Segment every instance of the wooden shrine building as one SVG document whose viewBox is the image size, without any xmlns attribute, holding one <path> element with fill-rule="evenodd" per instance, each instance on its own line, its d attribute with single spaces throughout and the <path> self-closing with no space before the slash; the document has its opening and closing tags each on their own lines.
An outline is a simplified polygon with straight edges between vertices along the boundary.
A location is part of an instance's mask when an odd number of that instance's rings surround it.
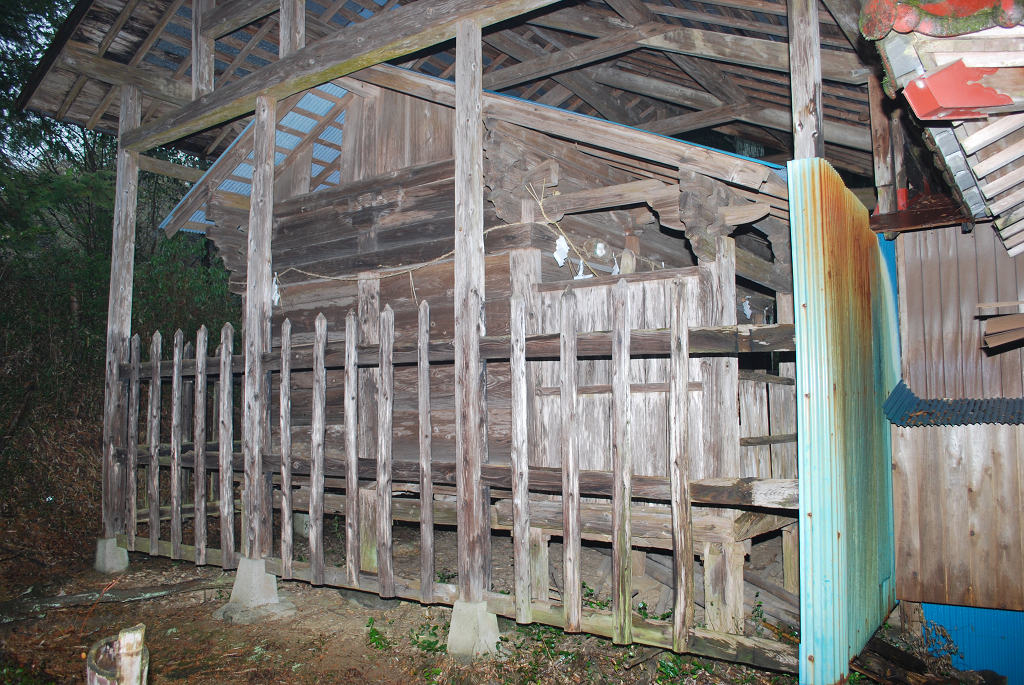
<svg viewBox="0 0 1024 685">
<path fill-rule="evenodd" d="M 22 108 L 119 135 L 104 423 L 104 539 L 130 550 L 396 597 L 534 622 L 794 673 L 805 683 L 841 683 L 849 662 L 894 607 L 890 437 L 880 406 L 898 377 L 894 290 L 865 210 L 834 169 L 869 178 L 879 169 L 870 134 L 882 116 L 852 5 L 760 0 L 553 2 L 549 0 L 80 0 L 22 95 Z M 130 330 L 137 177 L 140 169 L 196 180 L 161 228 L 202 233 L 215 244 L 244 303 L 244 330 L 200 331 L 190 352 L 181 333 L 143 341 Z M 753 538 L 782 530 L 786 597 L 799 606 L 800 646 L 744 633 L 744 557 Z M 671 613 L 656 619 L 632 607 L 632 565 L 659 551 L 670 556 Z M 606 547 L 611 557 L 611 606 L 583 602 L 581 553 Z M 420 563 L 415 575 L 395 572 L 394 522 L 418 523 Z M 492 591 L 492 539 L 512 534 L 514 581 L 510 595 Z M 435 566 L 435 527 L 458 528 L 457 583 L 439 579 Z M 144 154 L 164 144 L 216 160 L 201 176 Z M 325 564 L 324 515 L 344 518 L 344 565 Z M 309 560 L 294 555 L 293 516 L 309 514 Z M 679 139 L 704 128 L 733 144 L 739 155 Z M 562 540 L 556 593 L 549 587 L 551 538 Z M 161 403 L 168 402 L 172 421 L 161 429 Z"/>
</svg>

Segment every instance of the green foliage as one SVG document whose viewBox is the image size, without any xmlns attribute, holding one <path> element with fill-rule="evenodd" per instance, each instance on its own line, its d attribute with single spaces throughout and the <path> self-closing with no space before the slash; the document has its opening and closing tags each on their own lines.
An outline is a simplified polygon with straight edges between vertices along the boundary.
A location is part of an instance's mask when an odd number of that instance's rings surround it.
<svg viewBox="0 0 1024 685">
<path fill-rule="evenodd" d="M 433 653 L 445 652 L 446 648 L 443 635 L 439 635 L 439 626 L 434 624 L 426 623 L 420 625 L 418 630 L 414 630 L 410 631 L 410 641 L 412 645 L 424 652 Z"/>
<path fill-rule="evenodd" d="M 384 634 L 379 631 L 374 625 L 375 619 L 371 616 L 367 622 L 366 626 L 368 627 L 367 640 L 370 647 L 377 650 L 390 650 L 391 644 Z"/>
<path fill-rule="evenodd" d="M 224 323 L 230 322 L 240 331 L 240 298 L 229 291 L 229 276 L 220 259 L 214 256 L 212 246 L 205 238 L 180 232 L 172 238 L 159 241 L 153 254 L 147 261 L 135 266 L 135 298 L 133 304 L 133 330 L 144 337 L 151 336 L 155 330 L 160 330 L 166 337 L 180 327 L 188 340 L 193 338 L 200 325 L 207 325 L 212 341 L 219 340 L 219 332 Z"/>
</svg>

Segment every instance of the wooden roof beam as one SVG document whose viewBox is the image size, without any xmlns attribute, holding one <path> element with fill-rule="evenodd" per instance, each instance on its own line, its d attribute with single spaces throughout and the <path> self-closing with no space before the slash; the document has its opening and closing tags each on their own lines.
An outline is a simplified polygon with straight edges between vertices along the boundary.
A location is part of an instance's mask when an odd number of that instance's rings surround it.
<svg viewBox="0 0 1024 685">
<path fill-rule="evenodd" d="M 601 67 L 595 71 L 595 80 L 606 85 L 687 107 L 706 110 L 722 107 L 725 103 L 713 95 L 675 84 L 610 67 Z M 872 148 L 870 132 L 866 127 L 830 122 L 825 127 L 825 141 L 869 152 Z M 782 109 L 762 108 L 740 113 L 736 118 L 742 121 L 770 129 L 792 133 L 792 118 L 790 113 Z M 664 135 L 670 135 L 670 125 L 665 120 L 651 123 L 652 129 Z"/>
<path fill-rule="evenodd" d="M 131 132 L 122 142 L 132 150 L 141 151 L 182 138 L 254 111 L 257 95 L 271 95 L 279 100 L 368 66 L 406 55 L 454 37 L 456 21 L 470 17 L 485 25 L 490 25 L 551 4 L 555 0 L 420 0 L 386 13 L 382 12 L 363 23 L 347 27 L 260 70 L 174 111 L 154 122 Z"/>
<path fill-rule="evenodd" d="M 517 125 L 629 155 L 644 157 L 654 162 L 676 168 L 683 168 L 741 186 L 786 197 L 785 185 L 771 182 L 769 168 L 758 163 L 725 153 L 583 116 L 571 112 L 496 94 L 484 93 L 484 114 Z M 396 67 L 377 65 L 354 74 L 357 79 L 451 107 L 454 103 L 454 86 L 448 82 Z"/>
<path fill-rule="evenodd" d="M 644 46 L 662 51 L 681 53 L 731 63 L 788 73 L 790 69 L 789 47 L 786 43 L 757 39 L 736 35 L 679 27 L 668 33 L 640 41 Z M 823 78 L 835 81 L 857 85 L 866 84 L 870 71 L 860 61 L 856 55 L 834 51 L 822 51 L 821 68 Z"/>
<path fill-rule="evenodd" d="M 484 88 L 488 90 L 501 90 L 523 83 L 599 61 L 641 48 L 637 41 L 649 37 L 671 30 L 672 26 L 661 22 L 652 22 L 618 32 L 552 53 L 486 74 L 483 81 Z"/>
<path fill-rule="evenodd" d="M 135 67 L 139 64 L 159 38 L 164 29 L 183 4 L 184 0 L 174 0 L 154 26 L 129 63 L 129 67 Z M 108 92 L 94 111 L 87 123 L 86 128 L 90 130 L 94 129 L 106 112 L 115 97 L 118 87 L 114 86 L 110 88 Z"/>
<path fill-rule="evenodd" d="M 623 98 L 614 96 L 610 89 L 596 83 L 581 73 L 562 73 L 551 76 L 552 80 L 568 89 L 596 110 L 605 118 L 618 123 L 639 124 L 639 117 L 629 109 Z M 549 54 L 544 49 L 512 31 L 507 31 L 484 36 L 483 41 L 523 63 L 538 59 L 546 59 Z"/>
<path fill-rule="evenodd" d="M 129 83 L 137 86 L 147 96 L 164 101 L 182 105 L 191 101 L 191 89 L 189 85 L 168 78 L 155 73 L 102 58 L 89 52 L 78 44 L 69 43 L 64 47 L 59 64 L 60 67 L 114 86 L 122 86 Z"/>
<path fill-rule="evenodd" d="M 744 105 L 748 103 L 747 97 L 739 87 L 713 63 L 668 51 L 669 59 L 710 93 L 716 94 L 719 98 L 728 104 Z M 605 0 L 625 20 L 635 25 L 640 22 L 653 22 L 658 20 L 653 11 L 641 0 Z"/>
<path fill-rule="evenodd" d="M 218 39 L 260 19 L 280 10 L 280 0 L 229 0 L 226 2 L 218 3 L 205 19 L 201 29 L 202 35 L 207 38 Z"/>
</svg>

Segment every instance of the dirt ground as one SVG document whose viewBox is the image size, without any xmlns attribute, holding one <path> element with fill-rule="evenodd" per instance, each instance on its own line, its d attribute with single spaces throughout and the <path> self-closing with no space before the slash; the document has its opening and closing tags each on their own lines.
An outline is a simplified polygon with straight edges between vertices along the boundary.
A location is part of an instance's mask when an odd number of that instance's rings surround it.
<svg viewBox="0 0 1024 685">
<path fill-rule="evenodd" d="M 112 578 L 92 572 L 81 553 L 62 565 L 51 557 L 42 567 L 14 558 L 0 563 L 11 586 L 3 588 L 0 600 L 167 585 L 224 575 L 225 588 L 184 593 L 147 601 L 93 604 L 49 610 L 44 614 L 0 625 L 0 683 L 71 683 L 84 681 L 85 653 L 95 641 L 139 622 L 146 624 L 146 642 L 151 654 L 149 683 L 450 683 L 454 684 L 543 683 L 796 683 L 795 678 L 716 661 L 672 655 L 641 646 L 621 647 L 596 636 L 568 635 L 548 626 L 521 626 L 501 618 L 501 654 L 494 658 L 463 661 L 443 652 L 451 610 L 328 588 L 315 588 L 303 582 L 278 582 L 281 599 L 297 606 L 293 615 L 256 625 L 228 625 L 210 616 L 228 600 L 232 574 L 208 567 L 132 553 L 128 572 Z M 418 559 L 418 542 L 400 526 L 396 530 L 396 571 Z M 444 551 L 453 545 L 439 533 L 438 571 L 449 573 Z M 504 556 L 503 546 L 508 539 L 495 538 L 495 557 Z M 497 591 L 508 581 L 497 567 L 494 582 Z M 558 545 L 552 549 L 553 566 L 558 566 Z"/>
</svg>

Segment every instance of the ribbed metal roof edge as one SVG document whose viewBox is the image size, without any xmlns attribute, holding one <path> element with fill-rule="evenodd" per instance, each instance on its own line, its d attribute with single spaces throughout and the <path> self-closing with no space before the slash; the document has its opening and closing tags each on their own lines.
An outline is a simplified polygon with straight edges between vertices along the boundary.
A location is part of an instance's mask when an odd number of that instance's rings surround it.
<svg viewBox="0 0 1024 685">
<path fill-rule="evenodd" d="M 1020 425 L 1024 423 L 1024 398 L 956 399 L 924 399 L 917 397 L 904 381 L 900 381 L 883 404 L 883 411 L 891 424 L 903 427 L 950 426 L 993 424 Z"/>
</svg>

